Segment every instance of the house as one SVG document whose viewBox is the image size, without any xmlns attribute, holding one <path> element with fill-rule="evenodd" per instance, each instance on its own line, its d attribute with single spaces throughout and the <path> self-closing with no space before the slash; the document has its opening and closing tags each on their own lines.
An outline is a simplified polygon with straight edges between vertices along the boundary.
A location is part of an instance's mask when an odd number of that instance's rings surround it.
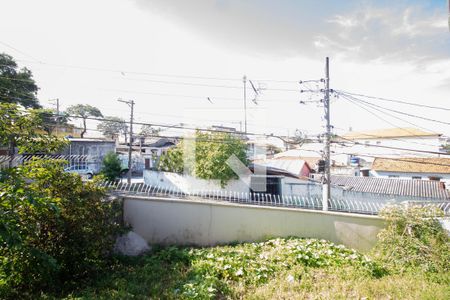
<svg viewBox="0 0 450 300">
<path fill-rule="evenodd" d="M 341 152 L 349 153 L 348 156 L 349 161 L 353 156 L 362 157 L 365 161 L 369 163 L 373 161 L 374 157 L 403 157 L 407 156 L 412 157 L 439 157 L 439 154 L 426 153 L 429 152 L 442 152 L 442 134 L 434 132 L 430 132 L 415 128 L 387 128 L 389 129 L 374 130 L 359 132 L 347 132 L 337 140 L 347 144 L 346 147 L 342 147 Z M 358 144 L 351 145 L 353 142 Z"/>
<path fill-rule="evenodd" d="M 308 163 L 304 160 L 299 158 L 293 157 L 280 157 L 273 159 L 259 160 L 255 160 L 253 163 L 268 167 L 276 169 L 283 170 L 292 174 L 297 177 L 309 177 L 312 170 Z"/>
<path fill-rule="evenodd" d="M 140 139 L 139 142 L 140 154 L 142 155 L 144 162 L 144 169 L 151 169 L 155 168 L 160 157 L 177 144 L 177 138 L 156 137 L 154 138 L 148 138 Z"/>
<path fill-rule="evenodd" d="M 74 165 L 86 165 L 95 173 L 99 173 L 102 166 L 103 159 L 107 153 L 112 152 L 116 153 L 116 142 L 112 140 L 99 139 L 91 138 L 68 138 L 69 144 L 65 149 L 57 154 L 68 155 L 69 157 L 69 164 Z"/>
<path fill-rule="evenodd" d="M 247 147 L 247 155 L 251 160 L 260 159 L 273 158 L 275 154 L 280 153 L 281 149 L 277 146 L 272 143 L 263 140 L 263 141 L 253 139 L 251 140 L 246 141 Z"/>
<path fill-rule="evenodd" d="M 450 200 L 450 190 L 445 188 L 444 184 L 438 181 L 422 180 L 400 179 L 365 177 L 343 176 L 331 176 L 331 183 L 334 189 L 339 188 L 343 190 L 344 197 L 346 192 L 349 192 L 358 197 L 358 193 L 360 198 L 372 198 L 376 195 L 395 198 L 398 200 L 410 200 L 414 199 L 425 200 Z"/>
<path fill-rule="evenodd" d="M 393 159 L 377 157 L 373 161 L 370 174 L 374 177 L 385 178 L 408 179 L 415 179 L 441 181 L 446 182 L 450 187 L 450 157 L 446 158 L 428 158 L 406 157 L 402 157 Z"/>
</svg>

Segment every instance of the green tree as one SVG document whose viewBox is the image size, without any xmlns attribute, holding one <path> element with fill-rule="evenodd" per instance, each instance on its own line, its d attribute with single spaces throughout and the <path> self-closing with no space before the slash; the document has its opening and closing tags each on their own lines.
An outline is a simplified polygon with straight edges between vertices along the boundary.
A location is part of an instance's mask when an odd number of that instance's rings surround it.
<svg viewBox="0 0 450 300">
<path fill-rule="evenodd" d="M 0 145 L 8 145 L 10 158 L 10 168 L 15 149 L 17 147 L 20 153 L 52 153 L 62 148 L 65 144 L 65 142 L 56 138 L 56 137 L 46 133 L 46 128 L 40 110 L 29 110 L 27 111 L 21 110 L 17 104 L 4 103 L 0 103 L 0 113 L 2 117 L 0 120 Z"/>
<path fill-rule="evenodd" d="M 116 153 L 112 152 L 108 152 L 105 156 L 103 160 L 103 165 L 101 171 L 101 172 L 108 180 L 113 181 L 117 179 L 120 175 L 122 171 L 122 165 L 121 161 Z"/>
<path fill-rule="evenodd" d="M 37 96 L 38 87 L 33 78 L 31 71 L 26 68 L 18 69 L 17 63 L 14 61 L 13 57 L 4 53 L 0 53 L 0 103 L 14 103 L 19 104 L 26 108 L 39 108 L 41 107 L 38 101 Z"/>
<path fill-rule="evenodd" d="M 64 161 L 38 159 L 27 163 L 19 168 L 8 169 L 8 176 L 3 176 L 0 180 L 0 298 L 20 298 L 30 292 L 39 294 L 40 291 L 59 291 L 71 284 L 75 284 L 95 274 L 107 266 L 107 259 L 111 253 L 115 238 L 120 230 L 119 207 L 117 203 L 104 201 L 105 191 L 93 182 L 83 182 L 78 174 L 64 172 Z"/>
<path fill-rule="evenodd" d="M 156 128 L 150 125 L 143 125 L 141 128 L 139 135 L 144 137 L 155 136 L 159 136 L 160 131 L 161 133 L 161 128 Z"/>
<path fill-rule="evenodd" d="M 120 134 L 124 134 L 125 140 L 127 140 L 127 137 L 128 127 L 124 119 L 117 117 L 105 117 L 106 120 L 105 120 L 98 124 L 97 129 L 101 131 L 104 136 L 115 140 L 116 139 L 118 138 Z"/>
<path fill-rule="evenodd" d="M 56 110 L 52 109 L 39 109 L 35 111 L 42 120 L 43 128 L 48 134 L 55 132 L 58 125 L 63 126 L 68 124 L 68 118 L 66 113 L 61 113 L 58 116 Z"/>
<path fill-rule="evenodd" d="M 169 150 L 167 154 L 162 157 L 159 164 L 161 170 L 173 172 L 183 172 L 185 167 L 189 168 L 187 172 L 200 178 L 205 179 L 213 179 L 220 180 L 223 187 L 230 179 L 237 179 L 238 177 L 230 167 L 225 163 L 233 154 L 246 165 L 248 165 L 248 161 L 246 153 L 246 144 L 240 137 L 227 133 L 205 133 L 197 132 L 195 142 L 195 162 L 183 162 L 184 142 L 180 143 L 174 148 Z"/>
<path fill-rule="evenodd" d="M 81 117 L 83 121 L 83 130 L 81 133 L 81 138 L 83 138 L 87 130 L 86 120 L 90 117 L 103 117 L 101 111 L 97 108 L 87 104 L 79 104 L 71 106 L 67 109 L 67 113 L 70 115 Z"/>
<path fill-rule="evenodd" d="M 29 292 L 48 290 L 60 290 L 65 284 L 79 281 L 97 272 L 106 266 L 106 260 L 111 251 L 115 236 L 120 230 L 117 206 L 113 203 L 104 201 L 105 191 L 93 182 L 83 183 L 79 175 L 63 171 L 66 162 L 46 159 L 35 159 L 20 166 L 2 169 L 0 173 L 0 298 L 34 298 Z M 51 153 L 63 147 L 66 143 L 44 132 L 43 122 L 39 112 L 31 109 L 24 111 L 18 104 L 8 103 L 0 103 L 0 144 L 8 144 L 18 148 L 20 153 L 27 152 Z"/>
</svg>

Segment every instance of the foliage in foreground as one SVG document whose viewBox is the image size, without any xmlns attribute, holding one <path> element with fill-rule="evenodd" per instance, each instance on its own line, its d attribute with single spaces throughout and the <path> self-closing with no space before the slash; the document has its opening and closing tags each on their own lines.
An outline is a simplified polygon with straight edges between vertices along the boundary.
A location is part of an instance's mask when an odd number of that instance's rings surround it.
<svg viewBox="0 0 450 300">
<path fill-rule="evenodd" d="M 386 221 L 386 227 L 380 233 L 378 242 L 374 252 L 376 257 L 393 268 L 400 272 L 410 269 L 419 269 L 425 272 L 442 273 L 446 273 L 450 272 L 450 238 L 441 225 L 438 218 L 443 216 L 443 212 L 439 208 L 432 206 L 427 207 L 394 205 L 385 208 L 380 214 Z"/>
<path fill-rule="evenodd" d="M 64 162 L 49 160 L 35 160 L 22 166 L 10 169 L 1 177 L 0 185 L 0 297 L 25 297 L 39 291 L 57 291 L 65 287 L 78 284 L 108 265 L 107 258 L 114 242 L 115 235 L 119 232 L 118 209 L 114 203 L 103 202 L 104 191 L 91 182 L 83 183 L 78 175 L 64 172 L 63 167 Z"/>
<path fill-rule="evenodd" d="M 291 238 L 293 239 L 273 239 L 265 242 L 240 244 L 235 246 L 224 246 L 209 248 L 184 248 L 170 247 L 157 250 L 153 254 L 135 259 L 126 259 L 112 274 L 96 284 L 96 286 L 83 292 L 80 296 L 90 298 L 114 298 L 118 299 L 135 296 L 149 298 L 187 299 L 207 299 L 225 297 L 237 298 L 247 291 L 256 288 L 261 288 L 280 276 L 291 282 L 301 280 L 301 273 L 310 270 L 341 268 L 351 267 L 361 276 L 375 278 L 383 274 L 384 270 L 367 257 L 353 250 L 322 240 Z"/>
</svg>

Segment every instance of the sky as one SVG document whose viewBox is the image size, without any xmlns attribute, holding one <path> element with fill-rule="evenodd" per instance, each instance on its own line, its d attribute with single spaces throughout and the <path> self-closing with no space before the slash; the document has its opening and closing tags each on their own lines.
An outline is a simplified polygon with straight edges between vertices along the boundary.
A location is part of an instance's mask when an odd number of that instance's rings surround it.
<svg viewBox="0 0 450 300">
<path fill-rule="evenodd" d="M 246 83 L 248 132 L 292 135 L 297 129 L 311 136 L 324 130 L 323 109 L 318 101 L 323 97 L 320 93 L 300 93 L 301 89 L 320 90 L 324 86 L 318 81 L 300 85 L 299 81 L 323 79 L 325 57 L 330 57 L 330 85 L 333 89 L 439 107 L 450 107 L 450 38 L 447 1 L 406 1 L 373 1 L 217 0 L 184 1 L 180 0 L 39 0 L 0 0 L 0 51 L 12 55 L 21 67 L 25 66 L 31 70 L 40 89 L 38 96 L 44 106 L 51 106 L 50 99 L 59 98 L 62 109 L 80 103 L 97 106 L 105 116 L 129 117 L 129 108 L 117 98 L 135 101 L 136 121 L 145 123 L 182 124 L 204 127 L 212 124 L 244 128 L 243 75 L 250 79 L 260 95 L 256 97 L 251 85 Z M 368 111 L 342 97 L 331 97 L 331 122 L 337 134 L 353 130 L 416 126 L 450 136 L 450 126 L 443 124 L 383 111 Z M 359 98 L 381 106 L 434 120 L 450 122 L 449 111 L 423 108 L 368 98 Z M 95 129 L 97 125 L 91 122 L 88 128 Z M 89 131 L 95 137 L 99 132 Z"/>
</svg>

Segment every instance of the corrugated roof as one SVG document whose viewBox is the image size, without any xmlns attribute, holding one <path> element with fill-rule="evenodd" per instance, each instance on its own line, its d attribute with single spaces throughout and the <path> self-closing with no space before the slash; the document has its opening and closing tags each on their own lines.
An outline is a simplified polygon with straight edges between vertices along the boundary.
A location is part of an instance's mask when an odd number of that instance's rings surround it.
<svg viewBox="0 0 450 300">
<path fill-rule="evenodd" d="M 392 128 L 376 130 L 365 131 L 357 132 L 349 132 L 342 136 L 343 138 L 348 139 L 354 140 L 361 139 L 369 139 L 390 138 L 413 137 L 436 136 L 440 136 L 441 134 L 426 131 L 415 128 L 410 128 L 404 127 L 406 128 Z"/>
<path fill-rule="evenodd" d="M 257 164 L 277 169 L 285 170 L 290 173 L 295 174 L 293 175 L 299 176 L 304 165 L 307 164 L 304 160 L 297 159 L 293 160 L 293 159 L 286 160 L 278 159 L 271 159 L 267 160 L 261 160 L 255 161 Z"/>
<path fill-rule="evenodd" d="M 338 176 L 331 176 L 331 183 L 334 185 L 348 188 L 352 191 L 372 193 L 383 194 L 395 196 L 399 196 L 431 198 L 450 200 L 450 191 L 446 190 L 439 181 L 417 180 L 409 180 L 393 179 L 370 177 L 360 177 Z"/>
<path fill-rule="evenodd" d="M 393 159 L 385 158 L 375 158 L 372 165 L 372 170 L 381 171 L 397 172 L 418 173 L 437 173 L 450 174 L 450 158 L 428 158 L 406 157 L 401 158 L 397 158 Z"/>
<path fill-rule="evenodd" d="M 301 160 L 306 161 L 310 168 L 315 168 L 316 165 L 321 158 L 319 157 L 308 157 L 300 156 L 302 157 L 287 156 L 284 156 L 280 157 L 276 157 L 273 159 L 278 160 Z"/>
</svg>

